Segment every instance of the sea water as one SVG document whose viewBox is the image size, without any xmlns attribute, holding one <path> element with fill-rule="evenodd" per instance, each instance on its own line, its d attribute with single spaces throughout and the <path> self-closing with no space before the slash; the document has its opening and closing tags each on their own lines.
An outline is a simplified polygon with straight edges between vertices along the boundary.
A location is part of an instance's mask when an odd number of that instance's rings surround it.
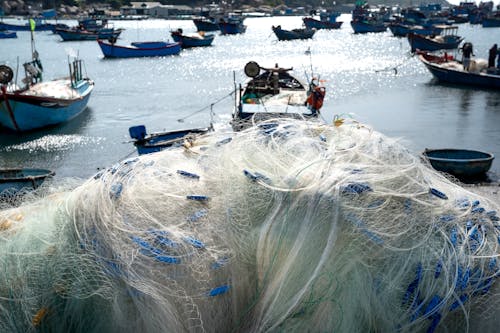
<svg viewBox="0 0 500 333">
<path fill-rule="evenodd" d="M 246 34 L 225 36 L 217 35 L 212 47 L 183 50 L 179 56 L 125 59 L 104 59 L 97 43 L 92 41 L 63 42 L 59 36 L 50 32 L 34 32 L 35 45 L 44 66 L 44 80 L 68 75 L 68 56 L 77 55 L 85 62 L 84 73 L 96 83 L 86 111 L 71 121 L 53 128 L 19 135 L 0 130 L 0 167 L 42 167 L 54 170 L 57 177 L 87 178 L 99 170 L 136 154 L 128 133 L 129 126 L 144 124 L 149 132 L 207 126 L 212 122 L 219 127 L 227 127 L 234 107 L 234 89 L 247 79 L 242 68 L 249 61 L 255 61 L 264 67 L 280 66 L 293 68 L 293 73 L 305 82 L 316 76 L 323 82 L 327 91 L 321 116 L 328 123 L 336 116 L 350 118 L 369 125 L 388 136 L 400 138 L 408 149 L 416 154 L 427 148 L 464 148 L 488 151 L 500 157 L 500 92 L 438 84 L 417 57 L 412 55 L 406 38 L 395 38 L 389 30 L 383 33 L 354 34 L 349 22 L 350 14 L 343 14 L 337 19 L 344 22 L 340 30 L 319 30 L 311 40 L 278 41 L 271 29 L 271 25 L 280 25 L 285 29 L 299 28 L 302 24 L 302 17 L 270 17 L 245 19 Z M 145 20 L 141 21 L 112 21 L 113 27 L 125 29 L 117 43 L 126 45 L 134 41 L 171 40 L 170 31 L 182 28 L 186 33 L 196 31 L 191 20 Z M 22 63 L 31 59 L 31 33 L 18 31 L 18 38 L 0 40 L 0 63 L 9 66 L 22 77 Z M 479 25 L 461 24 L 457 33 L 473 44 L 475 57 L 487 58 L 488 50 L 497 40 L 499 28 L 483 28 Z M 494 160 L 492 174 L 500 172 L 500 162 Z M 76 26 L 76 21 L 68 20 L 59 22 Z M 9 20 L 18 23 L 22 20 Z"/>
</svg>

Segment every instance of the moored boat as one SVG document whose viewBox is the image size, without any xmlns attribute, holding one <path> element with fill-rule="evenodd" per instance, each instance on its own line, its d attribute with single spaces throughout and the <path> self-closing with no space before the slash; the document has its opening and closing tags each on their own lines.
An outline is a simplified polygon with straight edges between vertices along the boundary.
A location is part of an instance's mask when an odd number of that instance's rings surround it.
<svg viewBox="0 0 500 333">
<path fill-rule="evenodd" d="M 424 51 L 432 51 L 454 49 L 458 48 L 458 47 L 463 40 L 463 37 L 457 35 L 458 26 L 446 26 L 448 27 L 443 27 L 439 35 L 432 35 L 428 36 L 415 33 L 410 33 L 406 36 L 411 47 L 411 51 L 414 52 L 418 49 Z"/>
<path fill-rule="evenodd" d="M 32 30 L 32 25 L 31 21 L 26 22 L 28 23 L 22 24 L 13 24 L 4 22 L 0 22 L 0 30 L 19 31 L 28 31 Z M 35 21 L 34 31 L 50 31 L 52 30 L 54 25 L 53 24 L 43 23 L 42 21 L 38 20 L 37 21 L 33 20 L 34 23 Z"/>
<path fill-rule="evenodd" d="M 31 35 L 32 60 L 23 64 L 25 76 L 22 82 L 26 85 L 20 88 L 13 82 L 14 74 L 12 69 L 5 65 L 0 65 L 0 125 L 17 132 L 22 132 L 59 124 L 68 121 L 81 113 L 86 107 L 95 83 L 87 77 L 83 77 L 82 66 L 82 60 L 75 58 L 69 65 L 69 76 L 49 81 L 43 81 L 43 68 L 34 44 L 33 29 Z"/>
<path fill-rule="evenodd" d="M 243 24 L 243 20 L 239 18 L 234 19 L 230 18 L 232 19 L 223 19 L 218 23 L 219 29 L 222 35 L 233 34 L 241 34 L 246 32 L 247 26 Z"/>
<path fill-rule="evenodd" d="M 425 159 L 427 159 L 433 168 L 439 171 L 451 174 L 461 179 L 474 178 L 484 176 L 490 169 L 495 156 L 491 153 L 474 150 L 462 149 L 448 149 L 427 149 L 422 153 Z"/>
<path fill-rule="evenodd" d="M 256 123 L 276 118 L 317 119 L 322 106 L 326 89 L 313 80 L 308 87 L 289 73 L 293 68 L 282 68 L 277 65 L 273 68 L 267 68 L 261 67 L 255 62 L 251 61 L 245 65 L 245 73 L 250 79 L 244 86 L 239 88 L 238 92 L 235 96 L 236 109 L 233 113 L 232 126 L 234 131 L 239 131 L 251 126 Z"/>
<path fill-rule="evenodd" d="M 387 25 L 385 22 L 377 20 L 357 19 L 353 19 L 350 23 L 353 30 L 356 34 L 364 33 L 368 33 L 372 32 L 376 33 L 381 32 L 385 32 L 387 29 Z"/>
<path fill-rule="evenodd" d="M 14 31 L 4 30 L 0 30 L 0 39 L 17 38 L 17 33 Z"/>
<path fill-rule="evenodd" d="M 214 40 L 215 36 L 214 34 L 207 34 L 203 32 L 199 32 L 194 34 L 184 34 L 182 29 L 179 29 L 170 33 L 174 41 L 180 43 L 182 48 L 201 47 L 210 46 Z"/>
<path fill-rule="evenodd" d="M 303 22 L 306 28 L 311 29 L 340 29 L 341 26 L 343 22 L 334 20 L 333 18 L 333 21 L 329 20 L 318 20 L 312 17 L 303 17 Z"/>
<path fill-rule="evenodd" d="M 92 40 L 94 41 L 100 39 L 117 39 L 123 30 L 124 29 L 119 29 L 109 28 L 101 29 L 94 31 L 90 31 L 79 29 L 73 29 L 75 28 L 68 29 L 56 28 L 54 32 L 61 37 L 63 41 L 85 41 Z"/>
<path fill-rule="evenodd" d="M 213 18 L 201 17 L 203 18 L 195 18 L 193 19 L 193 23 L 195 24 L 197 31 L 220 31 L 218 22 Z"/>
<path fill-rule="evenodd" d="M 14 195 L 16 195 L 20 192 L 33 190 L 39 187 L 46 179 L 55 175 L 53 171 L 45 169 L 27 168 L 0 168 L 0 197 Z"/>
<path fill-rule="evenodd" d="M 202 128 L 186 129 L 162 132 L 147 134 L 146 129 L 144 125 L 129 127 L 129 134 L 133 141 L 139 155 L 148 154 L 175 147 L 181 146 L 193 141 L 197 137 L 207 133 L 212 130 L 212 127 Z"/>
<path fill-rule="evenodd" d="M 272 26 L 272 29 L 279 41 L 302 39 L 308 39 L 312 38 L 316 31 L 316 29 L 303 28 L 297 29 L 288 30 L 282 29 L 280 25 L 276 26 Z"/>
<path fill-rule="evenodd" d="M 468 70 L 465 70 L 463 64 L 452 57 L 446 54 L 442 56 L 437 55 L 426 52 L 417 52 L 421 61 L 436 79 L 442 82 L 493 89 L 500 89 L 500 70 L 496 68 L 487 68 L 487 61 L 472 60 Z"/>
<path fill-rule="evenodd" d="M 104 56 L 110 58 L 121 58 L 144 57 L 166 56 L 179 54 L 181 50 L 180 44 L 176 42 L 171 43 L 159 41 L 149 42 L 134 42 L 129 46 L 116 45 L 116 44 L 109 41 L 99 40 L 97 42 Z"/>
</svg>

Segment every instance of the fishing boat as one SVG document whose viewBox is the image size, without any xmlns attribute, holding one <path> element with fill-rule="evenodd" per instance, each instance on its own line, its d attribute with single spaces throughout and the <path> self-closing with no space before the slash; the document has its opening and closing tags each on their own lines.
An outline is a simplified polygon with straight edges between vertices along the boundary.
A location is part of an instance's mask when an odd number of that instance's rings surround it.
<svg viewBox="0 0 500 333">
<path fill-rule="evenodd" d="M 0 171 L 0 197 L 18 194 L 20 192 L 33 190 L 39 187 L 46 179 L 55 175 L 53 171 L 44 169 L 28 168 L 17 169 L 15 168 L 2 168 Z"/>
<path fill-rule="evenodd" d="M 381 32 L 385 32 L 387 29 L 387 25 L 385 22 L 378 20 L 360 19 L 356 18 L 358 19 L 353 19 L 350 23 L 353 30 L 355 34 L 368 33 L 372 32 L 376 33 Z"/>
<path fill-rule="evenodd" d="M 178 29 L 175 31 L 171 31 L 171 35 L 174 41 L 180 43 L 182 48 L 203 47 L 211 45 L 215 37 L 215 34 L 207 34 L 201 31 L 197 33 L 193 34 L 183 34 L 183 29 Z"/>
<path fill-rule="evenodd" d="M 312 38 L 316 31 L 316 29 L 303 28 L 288 30 L 282 29 L 280 25 L 276 26 L 272 26 L 272 29 L 278 39 L 278 40 L 283 41 L 299 39 L 308 39 Z"/>
<path fill-rule="evenodd" d="M 205 128 L 199 128 L 170 131 L 147 134 L 146 129 L 144 125 L 129 127 L 129 134 L 133 141 L 139 155 L 148 154 L 175 147 L 181 146 L 193 141 L 197 137 L 213 130 L 212 126 Z"/>
<path fill-rule="evenodd" d="M 497 16 L 488 16 L 482 19 L 481 23 L 484 28 L 496 27 L 500 27 L 500 14 L 497 14 Z"/>
<path fill-rule="evenodd" d="M 239 131 L 263 121 L 276 118 L 317 119 L 319 115 L 319 111 L 322 107 L 326 89 L 322 86 L 313 78 L 308 86 L 290 74 L 291 68 L 284 68 L 280 67 L 276 64 L 274 68 L 267 68 L 261 67 L 258 63 L 251 61 L 246 64 L 244 70 L 245 74 L 250 78 L 244 87 L 240 86 L 235 96 L 235 103 L 236 107 L 232 117 L 231 125 L 235 131 Z"/>
<path fill-rule="evenodd" d="M 495 156 L 491 153 L 474 150 L 460 149 L 426 149 L 422 154 L 426 160 L 428 160 L 433 168 L 439 171 L 451 174 L 459 178 L 474 178 L 484 176 L 490 169 Z"/>
<path fill-rule="evenodd" d="M 247 26 L 243 24 L 243 18 L 237 17 L 229 17 L 225 18 L 221 18 L 218 24 L 219 28 L 220 31 L 222 35 L 233 34 L 238 34 L 245 33 L 247 28 Z"/>
<path fill-rule="evenodd" d="M 429 26 L 407 24 L 396 22 L 391 22 L 388 26 L 394 36 L 399 37 L 406 37 L 410 33 L 414 33 L 427 36 L 440 34 L 443 28 L 442 26 L 438 25 L 427 25 Z"/>
<path fill-rule="evenodd" d="M 0 30 L 0 39 L 17 38 L 17 34 L 16 31 L 2 30 Z"/>
<path fill-rule="evenodd" d="M 82 60 L 75 58 L 69 65 L 69 76 L 49 81 L 43 81 L 42 77 L 43 71 L 42 63 L 34 46 L 33 31 L 32 32 L 32 60 L 23 64 L 25 76 L 23 80 L 24 88 L 12 82 L 14 77 L 13 70 L 5 65 L 0 65 L 0 125 L 16 132 L 22 132 L 59 124 L 70 120 L 85 110 L 92 91 L 94 87 L 94 82 L 88 78 L 83 76 L 82 69 Z"/>
<path fill-rule="evenodd" d="M 4 22 L 0 22 L 0 30 L 19 31 L 30 31 L 32 27 L 31 28 L 31 23 L 29 20 L 27 23 L 23 24 L 13 24 Z M 35 20 L 31 19 L 36 22 L 35 23 L 34 31 L 50 31 L 52 30 L 54 25 L 52 24 L 44 23 L 39 20 Z"/>
<path fill-rule="evenodd" d="M 197 31 L 206 31 L 204 32 L 211 31 L 220 31 L 218 22 L 213 18 L 201 17 L 203 18 L 195 18 L 193 19 L 193 23 L 195 24 Z"/>
<path fill-rule="evenodd" d="M 458 26 L 442 26 L 442 29 L 439 35 L 432 35 L 428 36 L 415 33 L 408 33 L 407 38 L 411 47 L 411 51 L 414 52 L 418 49 L 424 51 L 432 51 L 454 49 L 458 48 L 458 47 L 463 40 L 463 37 L 457 35 Z"/>
<path fill-rule="evenodd" d="M 134 42 L 127 46 L 116 45 L 112 39 L 111 41 L 97 40 L 98 44 L 104 56 L 108 58 L 121 58 L 144 57 L 151 57 L 175 55 L 179 54 L 181 50 L 181 46 L 180 43 L 174 42 L 152 41 L 154 42 Z"/>
<path fill-rule="evenodd" d="M 306 28 L 311 29 L 340 29 L 343 22 L 339 21 L 335 21 L 337 16 L 333 16 L 332 20 L 328 19 L 324 20 L 318 20 L 312 17 L 305 17 L 303 18 L 303 22 Z"/>
<path fill-rule="evenodd" d="M 121 33 L 124 29 L 105 28 L 93 31 L 72 28 L 68 29 L 60 28 L 56 28 L 54 32 L 61 37 L 63 41 L 83 41 L 103 39 L 117 39 Z"/>
<path fill-rule="evenodd" d="M 419 58 L 426 67 L 437 80 L 447 83 L 472 86 L 500 90 L 500 70 L 496 68 L 487 68 L 487 62 L 485 59 L 481 60 L 472 60 L 468 70 L 465 70 L 462 62 L 455 59 L 450 55 L 445 54 L 441 56 L 427 52 L 421 51 L 417 53 Z"/>
</svg>

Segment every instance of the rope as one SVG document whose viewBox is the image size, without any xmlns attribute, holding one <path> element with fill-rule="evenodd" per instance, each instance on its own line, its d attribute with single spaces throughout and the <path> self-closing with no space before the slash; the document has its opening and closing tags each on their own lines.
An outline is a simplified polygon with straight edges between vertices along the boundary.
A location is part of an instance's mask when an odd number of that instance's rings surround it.
<svg viewBox="0 0 500 333">
<path fill-rule="evenodd" d="M 397 68 L 405 64 L 412 58 L 413 58 L 414 54 L 409 54 L 409 55 L 404 61 L 397 65 L 392 67 L 387 67 L 383 69 L 377 70 L 375 70 L 376 73 L 393 70 L 395 75 L 399 74 L 398 73 Z"/>
<path fill-rule="evenodd" d="M 231 91 L 229 94 L 224 96 L 212 103 L 190 114 L 182 118 L 177 119 L 178 122 L 184 122 L 184 120 L 207 109 L 210 108 L 211 111 L 212 109 L 215 104 L 216 104 L 220 102 L 228 97 L 232 96 L 235 92 L 236 91 Z M 213 112 L 213 111 L 210 112 L 214 113 Z"/>
</svg>

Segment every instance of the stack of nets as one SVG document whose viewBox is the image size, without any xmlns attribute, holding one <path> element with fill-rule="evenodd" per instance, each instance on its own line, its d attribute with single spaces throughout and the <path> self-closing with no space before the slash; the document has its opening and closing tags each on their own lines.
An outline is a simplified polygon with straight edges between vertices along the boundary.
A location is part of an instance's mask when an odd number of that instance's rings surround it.
<svg viewBox="0 0 500 333">
<path fill-rule="evenodd" d="M 499 271 L 499 221 L 495 204 L 460 187 L 430 168 L 397 142 L 357 123 L 335 126 L 295 120 L 271 120 L 238 133 L 213 133 L 198 139 L 194 144 L 127 160 L 101 172 L 71 191 L 50 194 L 40 201 L 0 211 L 0 332 L 7 332 L 344 332 L 400 332 L 467 331 L 470 311 L 490 302 L 491 290 Z"/>
</svg>

